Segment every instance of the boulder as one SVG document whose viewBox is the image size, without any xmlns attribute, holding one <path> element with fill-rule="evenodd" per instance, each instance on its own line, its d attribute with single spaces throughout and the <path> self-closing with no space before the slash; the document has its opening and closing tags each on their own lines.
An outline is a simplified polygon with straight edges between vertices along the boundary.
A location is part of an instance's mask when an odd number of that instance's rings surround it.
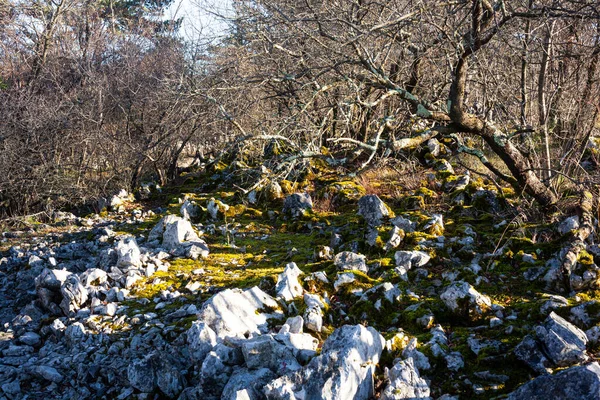
<svg viewBox="0 0 600 400">
<path fill-rule="evenodd" d="M 389 207 L 376 195 L 367 195 L 360 198 L 358 202 L 358 215 L 363 217 L 368 225 L 372 227 L 376 227 L 381 225 L 384 218 L 390 217 L 392 213 Z"/>
<path fill-rule="evenodd" d="M 558 224 L 557 228 L 558 232 L 562 235 L 564 235 L 574 230 L 578 229 L 580 225 L 579 216 L 574 216 L 568 217 L 566 218 Z"/>
<path fill-rule="evenodd" d="M 402 216 L 397 216 L 390 221 L 394 226 L 400 229 L 406 233 L 414 233 L 417 227 L 417 223 L 412 221 L 409 219 Z"/>
<path fill-rule="evenodd" d="M 491 308 L 491 301 L 489 297 L 478 292 L 475 288 L 465 281 L 459 281 L 453 283 L 447 287 L 441 295 L 441 299 L 448 308 L 453 312 L 458 315 L 466 318 L 471 317 L 476 317 L 480 316 Z"/>
<path fill-rule="evenodd" d="M 167 354 L 156 351 L 147 355 L 142 359 L 130 363 L 127 369 L 127 378 L 133 387 L 144 393 L 150 393 L 158 388 L 167 398 L 176 398 L 179 393 L 183 390 L 182 378 L 178 368 L 173 363 Z"/>
<path fill-rule="evenodd" d="M 392 229 L 391 237 L 390 238 L 386 243 L 384 247 L 384 251 L 388 251 L 395 248 L 399 246 L 405 236 L 405 232 L 401 229 L 396 226 L 395 225 Z"/>
<path fill-rule="evenodd" d="M 384 390 L 381 396 L 382 400 L 417 399 L 430 399 L 430 389 L 426 381 L 421 378 L 412 356 L 405 360 L 398 361 L 388 373 L 390 383 Z"/>
<path fill-rule="evenodd" d="M 189 221 L 174 215 L 169 215 L 162 218 L 152 230 L 147 238 L 149 242 L 157 241 L 162 244 L 162 247 L 169 251 L 172 255 L 179 256 L 186 256 L 192 258 L 207 257 L 209 252 L 208 247 L 204 241 L 200 239 Z"/>
<path fill-rule="evenodd" d="M 294 218 L 302 216 L 307 211 L 312 210 L 313 205 L 311 197 L 308 193 L 296 193 L 286 197 L 284 201 L 283 213 L 289 215 Z"/>
<path fill-rule="evenodd" d="M 213 198 L 212 198 L 208 201 L 207 206 L 207 210 L 212 220 L 216 220 L 219 216 L 220 215 L 222 216 L 229 210 L 230 206 L 221 201 Z"/>
<path fill-rule="evenodd" d="M 263 387 L 277 377 L 269 368 L 262 368 L 253 370 L 249 370 L 246 368 L 237 368 L 232 374 L 223 391 L 221 397 L 222 400 L 259 400 L 264 398 L 262 391 Z"/>
<path fill-rule="evenodd" d="M 189 348 L 191 359 L 197 362 L 202 362 L 207 355 L 217 343 L 215 332 L 204 322 L 200 321 L 194 321 L 186 333 L 187 341 Z"/>
<path fill-rule="evenodd" d="M 49 381 L 56 383 L 60 383 L 63 379 L 63 375 L 58 372 L 54 367 L 46 366 L 42 365 L 35 368 L 35 373 L 42 378 Z"/>
<path fill-rule="evenodd" d="M 279 306 L 277 301 L 257 287 L 243 291 L 239 289 L 227 289 L 215 295 L 205 302 L 198 315 L 198 319 L 206 323 L 216 334 L 218 338 L 238 338 L 245 339 L 250 335 L 258 335 L 268 332 L 267 320 L 274 317 L 281 318 L 281 312 L 263 313 L 262 310 L 277 310 Z"/>
<path fill-rule="evenodd" d="M 42 307 L 56 314 L 61 314 L 61 310 L 58 306 L 62 299 L 61 288 L 62 285 L 71 274 L 69 271 L 63 270 L 58 270 L 44 269 L 41 274 L 36 277 L 35 282 L 36 291 Z"/>
<path fill-rule="evenodd" d="M 212 350 L 205 358 L 201 366 L 200 372 L 202 385 L 203 390 L 205 394 L 218 397 L 221 396 L 222 392 L 230 377 L 232 372 L 232 367 L 223 362 L 219 354 Z"/>
<path fill-rule="evenodd" d="M 295 298 L 302 296 L 303 292 L 302 286 L 298 278 L 302 273 L 295 263 L 293 262 L 287 264 L 282 274 L 279 274 L 276 285 L 276 292 L 279 297 L 287 301 L 291 301 Z"/>
<path fill-rule="evenodd" d="M 547 318 L 543 326 L 539 326 L 535 328 L 536 335 L 543 347 L 545 352 L 552 361 L 558 366 L 564 367 L 577 363 L 587 361 L 588 357 L 586 351 L 587 338 L 584 332 L 575 326 L 553 312 L 551 312 Z"/>
<path fill-rule="evenodd" d="M 570 400 L 574 399 L 583 400 L 596 400 L 600 398 L 600 365 L 596 362 L 583 366 L 572 367 L 553 375 L 543 375 L 530 381 L 508 395 L 508 400 L 545 400 L 549 399 L 558 400 Z"/>
<path fill-rule="evenodd" d="M 186 199 L 180 208 L 180 213 L 183 218 L 187 220 L 191 220 L 191 219 L 199 217 L 200 215 L 201 210 L 199 206 L 193 201 L 188 200 Z"/>
<path fill-rule="evenodd" d="M 405 280 L 407 280 L 407 272 L 413 268 L 419 268 L 426 265 L 429 261 L 431 257 L 427 253 L 420 251 L 397 251 L 395 254 L 396 270 L 400 276 Z"/>
<path fill-rule="evenodd" d="M 526 364 L 532 369 L 539 374 L 546 374 L 551 372 L 552 363 L 546 356 L 540 343 L 531 335 L 526 335 L 522 341 L 515 347 L 514 352 L 515 356 Z"/>
<path fill-rule="evenodd" d="M 60 306 L 64 313 L 68 316 L 80 309 L 83 304 L 88 300 L 88 291 L 82 284 L 79 278 L 76 274 L 70 274 L 61 287 L 62 300 Z"/>
<path fill-rule="evenodd" d="M 368 274 L 368 268 L 366 264 L 366 257 L 363 255 L 355 253 L 349 251 L 345 251 L 337 254 L 334 259 L 334 264 L 338 270 L 357 270 Z"/>
<path fill-rule="evenodd" d="M 136 241 L 135 238 L 130 237 L 120 240 L 117 245 L 116 250 L 118 256 L 117 267 L 134 267 L 138 268 L 142 266 L 141 253 Z"/>
<path fill-rule="evenodd" d="M 267 399 L 286 399 L 290 400 L 301 399 L 326 399 L 330 400 L 339 399 L 368 400 L 374 393 L 373 374 L 386 341 L 376 330 L 371 327 L 366 328 L 361 325 L 347 325 L 339 328 L 330 335 L 323 345 L 321 354 L 313 359 L 301 370 L 287 374 L 269 383 L 264 390 Z"/>
<path fill-rule="evenodd" d="M 272 335 L 261 335 L 242 342 L 241 347 L 244 358 L 248 369 L 270 368 L 278 377 L 288 372 L 300 370 L 301 366 L 289 348 L 275 339 Z"/>
</svg>

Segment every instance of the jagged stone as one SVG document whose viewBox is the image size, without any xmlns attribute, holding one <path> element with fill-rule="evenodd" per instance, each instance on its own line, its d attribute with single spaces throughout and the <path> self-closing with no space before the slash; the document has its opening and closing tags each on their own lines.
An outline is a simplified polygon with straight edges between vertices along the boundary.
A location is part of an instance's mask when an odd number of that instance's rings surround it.
<svg viewBox="0 0 600 400">
<path fill-rule="evenodd" d="M 289 215 L 294 218 L 300 217 L 307 211 L 312 210 L 313 204 L 312 199 L 308 193 L 296 193 L 286 197 L 284 201 L 283 214 Z"/>
<path fill-rule="evenodd" d="M 204 321 L 194 321 L 186 334 L 187 338 L 187 342 L 189 346 L 190 354 L 193 360 L 201 363 L 207 355 L 217 343 L 216 334 Z"/>
<path fill-rule="evenodd" d="M 211 219 L 215 220 L 220 216 L 218 215 L 223 215 L 228 211 L 230 207 L 222 201 L 211 198 L 207 204 L 207 210 L 211 218 Z"/>
<path fill-rule="evenodd" d="M 390 382 L 388 386 L 384 390 L 381 396 L 382 400 L 418 399 L 430 399 L 430 389 L 426 381 L 421 377 L 412 357 L 407 359 L 398 361 L 388 373 Z"/>
<path fill-rule="evenodd" d="M 299 281 L 299 277 L 302 273 L 295 263 L 293 262 L 287 264 L 282 274 L 279 274 L 276 285 L 276 291 L 277 295 L 287 301 L 291 301 L 295 298 L 302 296 L 303 290 L 301 283 Z"/>
<path fill-rule="evenodd" d="M 376 195 L 367 195 L 360 198 L 358 202 L 358 215 L 362 216 L 370 227 L 375 227 L 380 226 L 384 218 L 391 216 L 391 212 L 388 206 Z"/>
<path fill-rule="evenodd" d="M 61 286 L 61 293 L 63 297 L 60 306 L 64 313 L 68 316 L 80 309 L 83 304 L 88 300 L 88 291 L 81 283 L 79 277 L 75 274 L 70 274 Z"/>
<path fill-rule="evenodd" d="M 46 366 L 42 366 L 35 367 L 35 373 L 42 378 L 49 381 L 56 383 L 60 383 L 64 378 L 62 374 L 57 371 L 54 367 Z"/>
<path fill-rule="evenodd" d="M 440 298 L 449 309 L 456 314 L 464 317 L 475 316 L 480 316 L 491 308 L 491 300 L 486 296 L 480 293 L 468 283 L 463 281 L 459 281 L 453 283 L 445 289 Z"/>
<path fill-rule="evenodd" d="M 354 326 L 346 325 L 333 332 L 323 344 L 321 355 L 314 358 L 304 367 L 300 370 L 283 376 L 269 383 L 265 388 L 266 397 L 270 400 L 287 399 L 345 399 L 366 400 L 374 394 L 373 374 L 386 341 L 376 330 L 359 325 Z"/>
<path fill-rule="evenodd" d="M 171 254 L 177 256 L 185 256 L 196 259 L 200 257 L 204 258 L 208 256 L 209 251 L 208 247 L 204 241 L 200 239 L 189 221 L 174 215 L 169 215 L 162 218 L 152 230 L 147 238 L 149 242 L 157 241 Z"/>
<path fill-rule="evenodd" d="M 397 251 L 395 254 L 396 270 L 402 279 L 407 280 L 407 272 L 413 268 L 419 268 L 426 265 L 429 261 L 431 257 L 427 253 L 420 251 Z"/>
<path fill-rule="evenodd" d="M 239 289 L 227 289 L 215 295 L 205 302 L 198 315 L 199 320 L 204 322 L 214 330 L 218 338 L 246 338 L 250 335 L 257 335 L 268 332 L 267 319 L 275 317 L 279 318 L 283 315 L 277 312 L 266 313 L 260 312 L 264 310 L 277 310 L 280 305 L 270 296 L 257 287 L 243 291 Z"/>
<path fill-rule="evenodd" d="M 586 351 L 587 338 L 584 332 L 575 326 L 553 312 L 551 312 L 547 318 L 543 326 L 538 326 L 535 330 L 537 338 L 543 346 L 545 352 L 552 361 L 558 366 L 568 366 L 580 362 L 585 362 L 588 358 Z"/>
<path fill-rule="evenodd" d="M 241 347 L 244 358 L 248 369 L 270 368 L 278 377 L 288 372 L 300 370 L 301 366 L 296 359 L 289 348 L 276 340 L 272 335 L 261 335 L 242 342 Z"/>
<path fill-rule="evenodd" d="M 579 216 L 575 215 L 575 216 L 568 217 L 566 218 L 562 221 L 560 223 L 557 227 L 558 232 L 562 235 L 564 235 L 574 230 L 578 229 L 580 225 Z"/>
<path fill-rule="evenodd" d="M 525 363 L 537 373 L 542 374 L 550 373 L 552 362 L 546 357 L 540 344 L 532 335 L 528 335 L 514 348 L 514 353 L 516 357 Z"/>
<path fill-rule="evenodd" d="M 554 375 L 543 375 L 527 383 L 508 395 L 508 400 L 544 400 L 548 399 L 559 400 L 570 400 L 574 399 L 583 400 L 596 400 L 600 398 L 600 365 L 596 362 L 583 366 L 578 366 L 569 368 Z"/>
<path fill-rule="evenodd" d="M 264 386 L 277 377 L 269 368 L 262 368 L 253 370 L 249 370 L 246 368 L 237 368 L 232 374 L 223 391 L 221 398 L 223 400 L 259 400 L 264 398 L 263 391 Z"/>
<path fill-rule="evenodd" d="M 392 230 L 391 236 L 384 246 L 384 251 L 388 251 L 395 248 L 399 246 L 405 236 L 405 232 L 401 229 L 396 226 L 394 226 Z"/>
<path fill-rule="evenodd" d="M 345 251 L 337 254 L 334 259 L 334 264 L 338 270 L 357 270 L 363 272 L 368 273 L 368 268 L 366 264 L 366 258 L 364 255 L 358 254 L 349 251 Z"/>
<path fill-rule="evenodd" d="M 200 216 L 201 209 L 200 208 L 194 201 L 187 200 L 186 199 L 180 208 L 180 213 L 183 218 L 187 220 L 192 220 L 190 219 L 196 218 Z"/>
<path fill-rule="evenodd" d="M 142 266 L 141 253 L 136 241 L 135 238 L 126 238 L 119 241 L 117 245 L 116 250 L 118 256 L 117 267 L 130 267 L 130 266 L 138 268 Z"/>
<path fill-rule="evenodd" d="M 394 226 L 400 229 L 406 233 L 414 233 L 417 227 L 417 223 L 412 221 L 409 219 L 402 216 L 397 216 L 390 221 Z"/>
</svg>

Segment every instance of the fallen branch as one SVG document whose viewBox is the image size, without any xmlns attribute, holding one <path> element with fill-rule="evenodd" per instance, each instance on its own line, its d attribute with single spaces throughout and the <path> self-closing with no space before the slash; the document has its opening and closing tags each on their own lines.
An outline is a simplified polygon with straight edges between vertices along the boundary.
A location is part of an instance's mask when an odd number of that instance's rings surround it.
<svg viewBox="0 0 600 400">
<path fill-rule="evenodd" d="M 593 217 L 592 212 L 594 203 L 592 194 L 587 190 L 582 192 L 578 208 L 578 212 L 580 220 L 580 227 L 572 232 L 567 245 L 562 250 L 560 254 L 564 254 L 561 260 L 560 272 L 563 280 L 564 290 L 570 291 L 574 290 L 571 284 L 571 275 L 577 264 L 580 252 L 586 248 L 585 242 L 594 231 L 593 224 Z"/>
</svg>

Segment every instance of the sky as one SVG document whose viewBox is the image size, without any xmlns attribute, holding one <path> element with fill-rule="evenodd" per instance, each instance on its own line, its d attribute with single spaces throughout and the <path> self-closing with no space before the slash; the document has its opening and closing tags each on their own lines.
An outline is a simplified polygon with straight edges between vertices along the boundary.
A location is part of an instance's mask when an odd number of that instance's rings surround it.
<svg viewBox="0 0 600 400">
<path fill-rule="evenodd" d="M 184 17 L 181 33 L 184 38 L 188 40 L 194 41 L 202 38 L 219 36 L 223 34 L 226 26 L 224 22 L 213 14 L 227 15 L 231 15 L 229 0 L 175 0 L 167 12 L 166 17 L 170 19 Z"/>
</svg>

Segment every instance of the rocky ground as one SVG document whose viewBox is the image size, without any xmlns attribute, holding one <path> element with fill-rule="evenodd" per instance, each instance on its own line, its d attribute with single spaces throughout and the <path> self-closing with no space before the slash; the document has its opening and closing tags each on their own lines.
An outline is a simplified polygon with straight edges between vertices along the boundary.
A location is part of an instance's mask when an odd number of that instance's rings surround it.
<svg viewBox="0 0 600 400">
<path fill-rule="evenodd" d="M 568 206 L 554 222 L 532 217 L 512 189 L 499 187 L 483 178 L 456 170 L 443 156 L 443 145 L 432 141 L 427 159 L 430 167 L 411 175 L 385 167 L 357 178 L 340 176 L 333 167 L 316 163 L 295 181 L 265 179 L 250 192 L 239 188 L 240 164 L 218 164 L 176 186 L 159 191 L 148 187 L 135 199 L 127 193 L 116 195 L 103 213 L 77 217 L 69 213 L 57 213 L 52 224 L 27 223 L 27 228 L 6 231 L 2 234 L 0 268 L 0 399 L 172 398 L 177 399 L 398 399 L 421 398 L 600 399 L 600 367 L 596 361 L 600 331 L 599 277 L 595 259 L 600 253 L 591 234 L 573 254 L 571 246 L 582 221 Z M 561 294 L 563 279 L 559 268 L 574 254 L 570 284 L 576 290 Z"/>
</svg>

